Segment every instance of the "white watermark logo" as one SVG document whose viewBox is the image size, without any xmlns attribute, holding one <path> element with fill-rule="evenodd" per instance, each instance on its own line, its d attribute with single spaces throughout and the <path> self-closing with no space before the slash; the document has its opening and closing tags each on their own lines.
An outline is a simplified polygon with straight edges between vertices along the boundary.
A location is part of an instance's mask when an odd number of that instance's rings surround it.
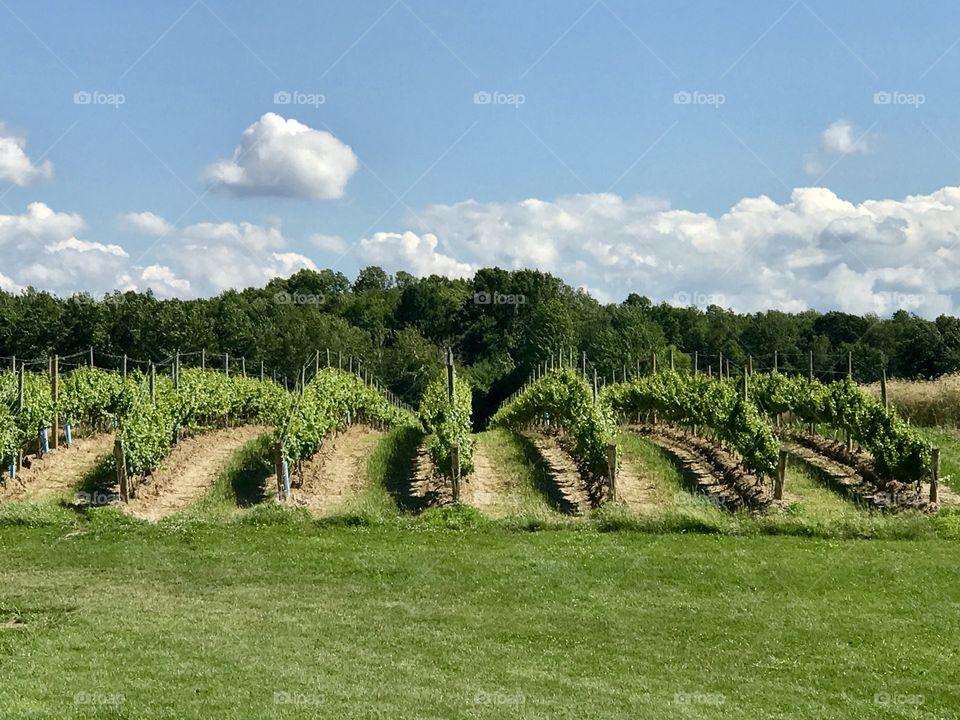
<svg viewBox="0 0 960 720">
<path fill-rule="evenodd" d="M 274 104 L 279 105 L 311 106 L 317 108 L 321 105 L 325 104 L 326 98 L 323 93 L 308 93 L 297 90 L 290 91 L 282 90 L 274 93 L 273 100 Z"/>
<path fill-rule="evenodd" d="M 508 693 L 500 691 L 487 691 L 482 689 L 477 691 L 474 697 L 474 704 L 481 705 L 508 706 L 517 706 L 525 704 L 526 698 L 522 692 Z"/>
<path fill-rule="evenodd" d="M 126 701 L 125 695 L 118 693 L 110 693 L 96 692 L 80 691 L 73 696 L 73 701 L 75 705 L 111 705 L 116 706 L 124 704 Z"/>
<path fill-rule="evenodd" d="M 74 93 L 73 98 L 74 105 L 96 105 L 111 106 L 118 108 L 126 103 L 126 99 L 124 93 L 106 93 L 99 91 L 90 91 L 82 90 Z"/>
<path fill-rule="evenodd" d="M 93 492 L 79 492 L 75 495 L 77 504 L 88 504 L 94 506 L 100 506 L 119 503 L 121 499 L 119 494 L 107 493 L 100 491 Z"/>
<path fill-rule="evenodd" d="M 709 93 L 696 90 L 692 91 L 682 90 L 674 93 L 672 102 L 676 105 L 694 105 L 711 106 L 717 108 L 725 104 L 726 98 L 724 94 L 720 93 Z"/>
<path fill-rule="evenodd" d="M 901 705 L 918 706 L 925 703 L 925 696 L 921 694 L 894 693 L 883 691 L 874 694 L 874 703 L 878 705 Z"/>
<path fill-rule="evenodd" d="M 319 695 L 296 692 L 279 691 L 274 693 L 273 699 L 274 705 L 316 706 L 323 704 L 323 698 Z"/>
<path fill-rule="evenodd" d="M 512 305 L 517 306 L 526 304 L 526 299 L 524 295 L 520 294 L 504 294 L 497 292 L 480 291 L 474 294 L 474 303 L 478 305 Z"/>
<path fill-rule="evenodd" d="M 274 296 L 274 303 L 281 305 L 294 305 L 311 306 L 322 305 L 325 301 L 324 296 L 319 294 L 278 292 Z"/>
<path fill-rule="evenodd" d="M 680 291 L 675 293 L 672 299 L 672 305 L 683 307 L 695 307 L 702 308 L 714 305 L 722 307 L 726 305 L 726 299 L 723 294 L 715 293 L 706 293 L 698 291 Z"/>
<path fill-rule="evenodd" d="M 873 94 L 873 101 L 875 105 L 910 106 L 917 108 L 925 104 L 926 98 L 924 94 L 920 93 L 909 93 L 898 91 L 881 90 Z"/>
<path fill-rule="evenodd" d="M 525 95 L 520 93 L 506 93 L 498 91 L 476 91 L 473 96 L 473 101 L 475 105 L 499 105 L 514 106 L 516 109 L 525 104 L 526 100 Z"/>
<path fill-rule="evenodd" d="M 681 705 L 715 705 L 717 706 L 725 704 L 726 698 L 723 694 L 717 693 L 691 692 L 674 693 L 674 703 Z"/>
</svg>

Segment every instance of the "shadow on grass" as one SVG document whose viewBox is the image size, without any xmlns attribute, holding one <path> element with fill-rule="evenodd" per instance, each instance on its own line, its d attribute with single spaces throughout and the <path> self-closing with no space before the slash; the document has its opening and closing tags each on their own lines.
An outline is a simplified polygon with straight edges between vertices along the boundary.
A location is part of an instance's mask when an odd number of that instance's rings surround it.
<svg viewBox="0 0 960 720">
<path fill-rule="evenodd" d="M 227 481 L 226 494 L 232 497 L 238 507 L 244 508 L 251 507 L 276 496 L 276 474 L 273 456 L 273 438 L 269 433 L 258 437 L 243 445 L 233 458 L 224 475 Z"/>
<path fill-rule="evenodd" d="M 423 439 L 423 435 L 418 429 L 411 427 L 402 427 L 390 432 L 390 440 L 379 445 L 375 461 L 381 466 L 379 471 L 382 475 L 384 485 L 396 505 L 402 512 L 418 512 L 424 509 L 422 499 L 412 493 L 412 482 L 418 446 Z"/>
<path fill-rule="evenodd" d="M 520 433 L 513 433 L 518 445 L 522 452 L 524 460 L 533 468 L 533 475 L 536 489 L 545 499 L 550 506 L 560 512 L 567 515 L 579 515 L 578 507 L 565 498 L 550 472 L 549 466 L 536 446 L 529 438 Z"/>
</svg>

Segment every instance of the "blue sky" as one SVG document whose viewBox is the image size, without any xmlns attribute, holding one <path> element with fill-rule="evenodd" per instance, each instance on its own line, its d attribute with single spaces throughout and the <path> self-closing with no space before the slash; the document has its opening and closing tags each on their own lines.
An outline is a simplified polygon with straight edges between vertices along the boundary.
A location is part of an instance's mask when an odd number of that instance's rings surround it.
<svg viewBox="0 0 960 720">
<path fill-rule="evenodd" d="M 0 171 L 0 238 L 2 287 L 46 286 L 59 292 L 152 286 L 159 278 L 182 280 L 154 287 L 161 294 L 209 294 L 229 284 L 235 262 L 237 286 L 261 281 L 243 265 L 278 271 L 311 262 L 353 274 L 362 265 L 378 261 L 388 269 L 461 275 L 484 263 L 542 267 L 614 301 L 634 290 L 672 301 L 714 294 L 738 309 L 821 307 L 887 313 L 899 305 L 926 315 L 956 311 L 956 287 L 919 280 L 954 261 L 951 235 L 960 225 L 949 192 L 960 168 L 960 96 L 954 91 L 960 54 L 960 7 L 947 2 L 628 2 L 617 0 L 466 4 L 413 0 L 344 3 L 199 1 L 63 3 L 1 0 L 0 31 L 3 77 L 0 122 L 36 172 Z M 244 187 L 211 178 L 209 167 L 232 156 L 244 133 L 268 112 L 330 138 L 336 147 L 313 149 L 303 164 L 336 164 L 344 182 L 304 193 L 305 185 L 330 179 L 302 176 L 300 148 L 283 148 Z M 165 219 L 164 232 L 150 234 L 124 215 L 148 212 Z M 274 95 L 287 91 L 322 97 L 322 104 L 277 104 Z M 215 258 L 220 274 L 180 265 L 186 255 Z M 30 251 L 46 244 L 45 261 L 64 264 L 60 272 L 39 272 Z M 743 200 L 763 196 L 776 205 L 728 213 Z M 317 156 L 348 145 L 355 163 Z M 54 217 L 27 216 L 30 203 L 44 203 Z M 897 242 L 915 243 L 902 259 L 889 256 Z M 482 92 L 497 93 L 503 104 L 474 102 Z M 76 104 L 75 93 L 102 93 L 90 104 Z M 795 188 L 818 188 L 829 193 L 795 197 Z M 917 252 L 940 258 L 928 267 L 914 260 Z M 767 274 L 772 278 L 744 286 L 743 277 Z M 866 209 L 861 203 L 888 199 L 898 202 Z M 234 234 L 216 229 L 249 222 Z M 908 196 L 932 196 L 922 203 L 904 202 Z"/>
</svg>

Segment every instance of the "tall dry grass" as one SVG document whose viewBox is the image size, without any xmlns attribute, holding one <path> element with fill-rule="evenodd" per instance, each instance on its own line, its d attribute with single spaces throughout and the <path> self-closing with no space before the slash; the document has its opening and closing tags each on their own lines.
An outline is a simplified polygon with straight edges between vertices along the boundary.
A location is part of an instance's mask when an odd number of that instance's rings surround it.
<svg viewBox="0 0 960 720">
<path fill-rule="evenodd" d="M 960 426 L 960 374 L 950 374 L 933 380 L 917 381 L 891 379 L 887 381 L 887 392 L 888 400 L 904 418 L 909 419 L 914 425 L 931 426 Z M 879 382 L 862 386 L 865 391 L 879 399 L 881 395 Z"/>
</svg>

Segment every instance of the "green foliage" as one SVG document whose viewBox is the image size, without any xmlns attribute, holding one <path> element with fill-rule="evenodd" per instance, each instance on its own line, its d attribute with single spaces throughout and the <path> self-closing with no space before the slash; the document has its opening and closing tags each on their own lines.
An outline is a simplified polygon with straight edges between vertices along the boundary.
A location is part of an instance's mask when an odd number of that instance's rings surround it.
<svg viewBox="0 0 960 720">
<path fill-rule="evenodd" d="M 432 436 L 429 446 L 429 451 L 434 464 L 447 477 L 452 476 L 451 448 L 459 444 L 461 475 L 468 475 L 473 470 L 473 454 L 474 440 L 471 435 L 472 391 L 469 382 L 457 376 L 454 383 L 454 395 L 452 403 L 448 398 L 447 378 L 445 371 L 428 384 L 419 407 L 419 415 L 426 432 Z"/>
<path fill-rule="evenodd" d="M 275 424 L 285 415 L 290 402 L 288 393 L 271 381 L 226 375 L 213 370 L 183 369 L 180 374 L 179 390 L 169 376 L 157 376 L 155 382 L 155 399 L 151 402 L 148 376 L 137 371 L 128 376 L 129 401 L 118 414 L 118 433 L 123 440 L 128 473 L 141 475 L 155 468 L 170 451 L 178 429 L 197 431 L 209 428 L 227 420 L 243 423 Z"/>
<path fill-rule="evenodd" d="M 345 424 L 348 412 L 352 421 L 381 421 L 390 425 L 416 424 L 416 420 L 412 414 L 394 406 L 375 388 L 367 384 L 357 375 L 332 368 L 323 368 L 305 387 L 302 395 L 292 404 L 283 421 L 277 425 L 276 439 L 282 443 L 286 459 L 294 462 L 308 459 L 318 451 L 324 438 Z"/>
<path fill-rule="evenodd" d="M 885 408 L 880 401 L 867 395 L 850 379 L 827 384 L 799 376 L 789 376 L 775 373 L 755 375 L 751 380 L 751 394 L 757 405 L 768 415 L 790 412 L 806 423 L 823 423 L 846 432 L 870 452 L 880 476 L 906 482 L 918 480 L 926 474 L 930 463 L 930 445 L 892 408 Z"/>
<path fill-rule="evenodd" d="M 36 373 L 26 372 L 24 376 L 24 408 L 22 412 L 17 412 L 18 402 L 18 379 L 16 373 L 0 373 L 0 461 L 4 468 L 15 459 L 19 451 L 38 438 L 41 429 L 53 419 L 54 407 L 51 397 L 49 374 L 43 373 Z"/>
<path fill-rule="evenodd" d="M 531 422 L 548 420 L 567 431 L 574 439 L 573 455 L 583 471 L 597 477 L 605 475 L 607 471 L 607 445 L 611 442 L 616 430 L 614 418 L 609 406 L 603 402 L 593 403 L 591 387 L 574 370 L 567 368 L 552 371 L 530 384 L 510 403 L 500 408 L 491 420 L 491 426 L 511 427 L 516 428 Z"/>
<path fill-rule="evenodd" d="M 742 394 L 733 382 L 710 378 L 702 374 L 691 374 L 666 370 L 628 382 L 606 386 L 601 392 L 601 398 L 618 415 L 655 412 L 663 419 L 676 424 L 708 428 L 718 439 L 728 442 L 741 456 L 746 467 L 760 475 L 771 475 L 775 470 L 778 457 L 778 444 L 768 425 L 753 403 L 743 400 Z"/>
</svg>

